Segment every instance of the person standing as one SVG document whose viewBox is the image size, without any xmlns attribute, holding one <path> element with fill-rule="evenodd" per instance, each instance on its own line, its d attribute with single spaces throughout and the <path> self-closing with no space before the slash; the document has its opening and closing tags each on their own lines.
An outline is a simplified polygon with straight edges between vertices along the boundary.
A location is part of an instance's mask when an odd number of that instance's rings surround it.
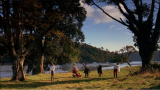
<svg viewBox="0 0 160 90">
<path fill-rule="evenodd" d="M 56 67 L 55 67 L 53 63 L 51 64 L 52 66 L 50 68 L 50 72 L 48 73 L 51 73 L 51 82 L 53 78 L 53 82 L 54 80 L 54 72 Z"/>
<path fill-rule="evenodd" d="M 90 76 L 89 75 L 89 68 L 87 64 L 85 66 L 84 62 L 83 64 L 85 68 L 84 70 L 85 76 L 86 77 Z"/>
<path fill-rule="evenodd" d="M 116 63 L 118 64 L 114 66 L 114 71 L 113 69 L 114 77 L 115 78 L 116 77 L 117 79 L 117 73 L 121 71 L 120 70 L 119 62 Z"/>
<path fill-rule="evenodd" d="M 101 77 L 102 71 L 102 67 L 100 63 L 97 69 L 99 76 L 100 77 Z"/>
</svg>

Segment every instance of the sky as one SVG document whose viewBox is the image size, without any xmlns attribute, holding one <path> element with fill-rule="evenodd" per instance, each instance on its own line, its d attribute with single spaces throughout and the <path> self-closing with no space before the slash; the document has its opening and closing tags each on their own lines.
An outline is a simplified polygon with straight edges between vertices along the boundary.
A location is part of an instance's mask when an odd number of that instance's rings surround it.
<svg viewBox="0 0 160 90">
<path fill-rule="evenodd" d="M 124 26 L 121 24 L 117 22 L 110 18 L 106 15 L 99 9 L 95 6 L 89 6 L 85 4 L 81 3 L 81 7 L 82 6 L 86 9 L 87 13 L 87 17 L 83 24 L 82 30 L 85 36 L 85 42 L 82 42 L 96 47 L 98 47 L 96 48 L 102 47 L 106 50 L 107 49 L 110 51 L 118 51 L 123 47 L 127 45 L 131 45 L 133 46 L 134 44 L 132 36 L 134 36 L 134 34 L 129 31 L 126 26 Z M 123 21 L 125 19 L 114 6 L 108 6 L 104 4 L 97 4 L 101 7 L 107 12 L 111 15 L 118 19 L 121 17 Z"/>
</svg>

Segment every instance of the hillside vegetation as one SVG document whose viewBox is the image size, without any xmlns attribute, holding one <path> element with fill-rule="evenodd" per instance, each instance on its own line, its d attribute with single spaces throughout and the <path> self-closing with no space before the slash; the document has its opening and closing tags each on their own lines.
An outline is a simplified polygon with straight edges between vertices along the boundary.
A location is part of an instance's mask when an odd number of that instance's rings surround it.
<svg viewBox="0 0 160 90">
<path fill-rule="evenodd" d="M 81 53 L 80 54 L 81 59 L 80 62 L 104 62 L 111 61 L 114 55 L 114 52 L 112 52 L 105 50 L 102 48 L 97 48 L 87 44 L 82 44 L 80 48 Z"/>
</svg>

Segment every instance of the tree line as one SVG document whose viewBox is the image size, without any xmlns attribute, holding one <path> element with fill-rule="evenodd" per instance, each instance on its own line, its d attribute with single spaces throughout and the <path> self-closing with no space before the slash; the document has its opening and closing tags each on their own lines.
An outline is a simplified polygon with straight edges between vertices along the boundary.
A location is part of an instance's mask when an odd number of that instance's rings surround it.
<svg viewBox="0 0 160 90">
<path fill-rule="evenodd" d="M 131 54 L 136 52 L 137 54 L 137 50 L 132 46 L 128 46 L 127 44 L 124 48 L 123 46 L 119 51 L 110 52 L 107 48 L 105 51 L 103 47 L 99 48 L 91 46 L 92 45 L 85 44 L 81 44 L 80 51 L 80 58 L 81 58 L 79 62 L 91 63 L 96 62 L 107 63 L 105 62 L 114 63 L 118 62 L 121 63 L 126 62 L 131 66 L 129 62 L 130 56 Z"/>
</svg>

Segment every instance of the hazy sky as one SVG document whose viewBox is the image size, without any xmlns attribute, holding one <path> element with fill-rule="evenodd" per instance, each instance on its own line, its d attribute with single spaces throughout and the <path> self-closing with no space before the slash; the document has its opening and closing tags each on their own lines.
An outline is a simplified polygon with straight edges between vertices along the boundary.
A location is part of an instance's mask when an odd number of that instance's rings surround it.
<svg viewBox="0 0 160 90">
<path fill-rule="evenodd" d="M 84 32 L 85 38 L 85 43 L 89 44 L 98 48 L 101 47 L 105 48 L 103 49 L 108 49 L 109 51 L 113 51 L 118 50 L 127 45 L 134 45 L 134 44 L 132 36 L 135 35 L 131 33 L 126 27 L 115 21 L 107 16 L 99 9 L 95 6 L 89 6 L 85 4 L 81 3 L 82 7 L 83 5 L 87 11 L 87 17 L 83 24 L 82 31 Z M 97 4 L 99 5 L 107 12 L 111 15 L 117 18 L 118 20 L 120 16 L 123 20 L 125 19 L 114 6 L 108 6 L 104 4 Z"/>
</svg>

